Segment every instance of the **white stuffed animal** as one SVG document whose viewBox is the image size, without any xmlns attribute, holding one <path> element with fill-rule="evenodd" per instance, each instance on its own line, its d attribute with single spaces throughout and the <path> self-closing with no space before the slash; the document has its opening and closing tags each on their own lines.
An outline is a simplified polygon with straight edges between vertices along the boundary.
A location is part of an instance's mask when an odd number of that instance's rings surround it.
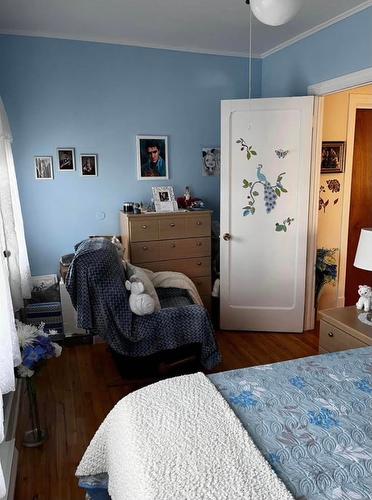
<svg viewBox="0 0 372 500">
<path fill-rule="evenodd" d="M 132 282 L 127 280 L 125 284 L 127 290 L 132 292 L 129 298 L 129 303 L 131 311 L 135 314 L 140 316 L 144 315 L 153 314 L 155 307 L 154 299 L 148 294 L 144 293 L 144 286 L 142 282 L 138 281 L 134 281 Z"/>
<path fill-rule="evenodd" d="M 363 308 L 365 312 L 369 312 L 371 308 L 372 302 L 372 289 L 370 286 L 364 285 L 360 285 L 359 284 L 358 293 L 361 296 L 356 304 L 356 306 L 358 310 L 363 310 Z"/>
</svg>

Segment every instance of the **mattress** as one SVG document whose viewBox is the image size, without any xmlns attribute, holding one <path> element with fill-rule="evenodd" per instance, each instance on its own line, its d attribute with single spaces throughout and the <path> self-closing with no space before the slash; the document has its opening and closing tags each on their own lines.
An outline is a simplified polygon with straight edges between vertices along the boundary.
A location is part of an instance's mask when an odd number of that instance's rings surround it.
<svg viewBox="0 0 372 500">
<path fill-rule="evenodd" d="M 343 500 L 372 498 L 372 347 L 364 348 L 304 358 L 296 360 L 213 374 L 209 378 L 232 408 L 255 443 L 277 474 L 296 499 L 338 499 Z M 90 480 L 94 483 L 95 490 L 104 493 L 107 485 L 107 477 L 95 478 L 80 479 L 80 485 L 90 491 Z M 90 497 L 95 498 L 92 489 Z"/>
</svg>

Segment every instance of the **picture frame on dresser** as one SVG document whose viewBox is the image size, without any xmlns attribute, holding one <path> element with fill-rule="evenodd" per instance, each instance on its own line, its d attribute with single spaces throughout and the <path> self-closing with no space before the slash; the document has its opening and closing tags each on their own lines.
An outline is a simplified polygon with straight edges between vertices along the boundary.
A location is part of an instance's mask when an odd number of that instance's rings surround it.
<svg viewBox="0 0 372 500">
<path fill-rule="evenodd" d="M 178 211 L 178 207 L 177 203 L 172 186 L 167 186 L 165 187 L 152 187 L 153 198 L 156 212 L 174 212 Z"/>
</svg>

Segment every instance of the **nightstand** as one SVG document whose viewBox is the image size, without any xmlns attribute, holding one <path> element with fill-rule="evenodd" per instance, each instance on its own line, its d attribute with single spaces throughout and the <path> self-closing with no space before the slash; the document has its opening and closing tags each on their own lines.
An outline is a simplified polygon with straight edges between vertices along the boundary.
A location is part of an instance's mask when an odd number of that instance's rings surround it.
<svg viewBox="0 0 372 500">
<path fill-rule="evenodd" d="M 355 306 L 350 306 L 346 307 L 324 310 L 319 312 L 320 322 L 319 351 L 321 353 L 333 352 L 362 347 L 366 347 L 372 344 L 372 327 L 360 321 L 357 316 L 362 312 L 357 310 Z"/>
</svg>

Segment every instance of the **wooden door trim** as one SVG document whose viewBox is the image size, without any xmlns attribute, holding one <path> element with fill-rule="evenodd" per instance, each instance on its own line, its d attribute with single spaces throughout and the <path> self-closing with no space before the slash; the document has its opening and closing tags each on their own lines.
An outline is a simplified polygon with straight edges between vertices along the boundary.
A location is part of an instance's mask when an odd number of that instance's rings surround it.
<svg viewBox="0 0 372 500">
<path fill-rule="evenodd" d="M 370 84 L 372 81 L 372 67 L 367 67 L 367 68 L 354 72 L 350 73 L 328 80 L 324 81 L 308 86 L 307 91 L 308 95 L 321 96 L 340 92 L 346 90 Z"/>
<path fill-rule="evenodd" d="M 324 97 L 314 97 L 313 133 L 312 142 L 310 187 L 309 206 L 308 231 L 307 250 L 306 273 L 305 298 L 304 330 L 313 330 L 315 323 L 315 272 L 317 248 L 318 217 L 319 193 L 321 162 L 322 137 L 323 131 Z"/>
<path fill-rule="evenodd" d="M 347 138 L 344 181 L 344 186 L 342 212 L 341 233 L 340 245 L 339 268 L 339 275 L 337 295 L 337 307 L 343 307 L 345 302 L 345 290 L 346 276 L 347 254 L 348 244 L 349 224 L 350 206 L 352 179 L 352 172 L 354 152 L 355 130 L 356 113 L 358 109 L 372 109 L 372 95 L 364 94 L 350 94 L 349 99 L 349 107 L 347 131 Z"/>
</svg>

